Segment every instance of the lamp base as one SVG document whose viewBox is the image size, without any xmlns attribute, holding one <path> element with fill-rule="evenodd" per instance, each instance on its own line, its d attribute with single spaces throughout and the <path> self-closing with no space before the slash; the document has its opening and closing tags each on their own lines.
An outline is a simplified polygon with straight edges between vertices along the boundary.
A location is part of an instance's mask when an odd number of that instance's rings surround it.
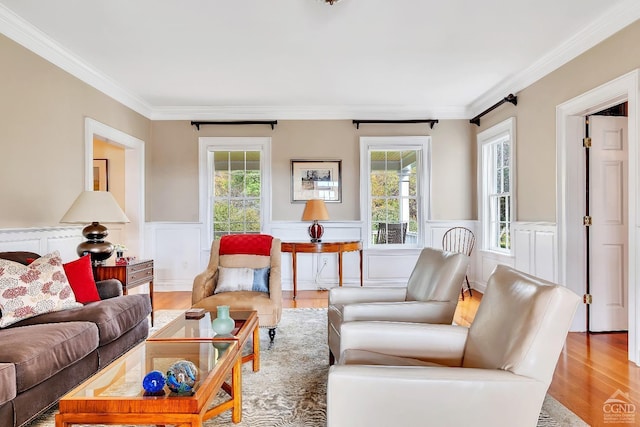
<svg viewBox="0 0 640 427">
<path fill-rule="evenodd" d="M 311 238 L 311 243 L 316 243 L 321 242 L 321 238 L 324 232 L 324 227 L 320 224 L 319 224 L 317 220 L 314 220 L 313 224 L 309 226 L 308 231 Z"/>
<path fill-rule="evenodd" d="M 103 265 L 107 259 L 111 257 L 115 249 L 115 245 L 103 239 L 109 234 L 107 228 L 97 222 L 93 222 L 93 223 L 85 227 L 82 232 L 87 241 L 80 243 L 77 247 L 77 252 L 78 256 L 90 255 L 93 266 Z"/>
</svg>

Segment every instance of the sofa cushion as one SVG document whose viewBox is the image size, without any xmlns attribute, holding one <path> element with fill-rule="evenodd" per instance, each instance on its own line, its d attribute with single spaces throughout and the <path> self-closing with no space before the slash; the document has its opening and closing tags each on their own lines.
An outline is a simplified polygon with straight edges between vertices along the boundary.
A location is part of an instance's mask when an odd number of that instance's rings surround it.
<svg viewBox="0 0 640 427">
<path fill-rule="evenodd" d="M 15 324 L 15 326 L 49 323 L 85 321 L 92 322 L 98 327 L 99 335 L 99 345 L 102 346 L 115 340 L 141 322 L 146 321 L 146 317 L 152 312 L 148 294 L 137 294 L 117 297 L 90 303 L 81 307 L 53 313 L 49 313 L 34 317 Z"/>
<path fill-rule="evenodd" d="M 0 363 L 0 406 L 16 397 L 16 376 L 15 365 L 12 363 Z"/>
<path fill-rule="evenodd" d="M 91 259 L 89 254 L 88 254 L 78 259 L 62 265 L 67 276 L 68 281 L 74 293 L 77 302 L 84 304 L 91 302 L 99 301 L 100 299 L 95 281 L 91 264 Z"/>
<path fill-rule="evenodd" d="M 5 327 L 18 321 L 44 313 L 59 311 L 81 305 L 75 301 L 75 296 L 67 280 L 59 253 L 55 251 L 36 260 L 28 266 L 12 261 L 0 259 L 0 307 L 2 314 L 0 321 L 0 327 Z"/>
<path fill-rule="evenodd" d="M 15 364 L 16 392 L 20 393 L 46 380 L 65 368 L 85 357 L 98 347 L 98 331 L 95 324 L 88 322 L 70 322 L 63 324 L 46 324 L 7 328 L 0 330 L 0 361 Z"/>
</svg>

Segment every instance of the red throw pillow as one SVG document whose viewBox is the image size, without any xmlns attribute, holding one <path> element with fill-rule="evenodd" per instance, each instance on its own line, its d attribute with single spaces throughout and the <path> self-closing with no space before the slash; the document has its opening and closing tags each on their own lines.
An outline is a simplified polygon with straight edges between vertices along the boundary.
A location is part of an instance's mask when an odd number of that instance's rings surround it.
<svg viewBox="0 0 640 427">
<path fill-rule="evenodd" d="M 76 301 L 84 304 L 96 301 L 100 301 L 100 297 L 98 293 L 92 269 L 90 255 L 85 255 L 77 260 L 64 264 L 63 265 L 69 283 L 76 297 Z"/>
</svg>

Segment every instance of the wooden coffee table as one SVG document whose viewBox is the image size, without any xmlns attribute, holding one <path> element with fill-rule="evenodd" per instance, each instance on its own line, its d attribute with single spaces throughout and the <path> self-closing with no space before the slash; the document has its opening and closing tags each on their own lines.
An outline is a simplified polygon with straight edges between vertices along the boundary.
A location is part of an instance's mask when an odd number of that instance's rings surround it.
<svg viewBox="0 0 640 427">
<path fill-rule="evenodd" d="M 242 361 L 239 342 L 234 339 L 226 341 L 219 339 L 215 343 L 210 341 L 149 341 L 140 344 L 67 394 L 59 401 L 59 413 L 55 416 L 56 427 L 68 427 L 74 424 L 87 424 L 164 425 L 169 424 L 194 427 L 200 427 L 203 421 L 231 408 L 233 423 L 241 422 L 242 413 L 241 380 Z M 192 395 L 180 395 L 146 396 L 142 387 L 142 379 L 151 369 L 165 372 L 175 361 L 184 359 L 189 360 L 198 367 L 198 379 Z M 213 399 L 221 388 L 230 395 L 230 399 L 210 409 Z M 231 384 L 224 383 L 231 374 Z"/>
<path fill-rule="evenodd" d="M 235 327 L 231 332 L 230 336 L 217 336 L 211 325 L 216 316 L 216 312 L 206 312 L 204 317 L 200 319 L 186 319 L 184 315 L 179 316 L 147 339 L 147 341 L 192 341 L 197 340 L 212 341 L 233 339 L 238 341 L 239 352 L 241 352 L 249 337 L 253 337 L 252 348 L 252 352 L 242 356 L 242 363 L 253 361 L 252 367 L 254 372 L 260 371 L 260 344 L 258 316 L 256 311 L 244 311 L 232 310 L 229 315 L 235 322 Z"/>
<path fill-rule="evenodd" d="M 258 371 L 260 366 L 260 349 L 258 316 L 256 311 L 230 311 L 230 315 L 235 321 L 235 327 L 229 335 L 217 336 L 210 325 L 216 314 L 207 312 L 202 319 L 186 319 L 184 315 L 180 315 L 141 344 L 134 348 L 63 397 L 59 403 L 59 412 L 56 416 L 56 427 L 67 427 L 73 424 L 153 424 L 160 425 L 173 424 L 200 427 L 203 421 L 232 409 L 232 422 L 239 423 L 242 417 L 241 379 L 242 363 L 253 361 L 253 371 Z M 145 396 L 142 387 L 142 379 L 151 369 L 165 372 L 173 362 L 185 359 L 194 362 L 199 370 L 199 381 L 192 396 Z M 210 408 L 211 402 L 221 388 L 231 397 L 227 401 Z M 253 339 L 252 353 L 242 356 L 242 350 L 251 335 Z M 231 374 L 231 384 L 224 382 Z"/>
</svg>

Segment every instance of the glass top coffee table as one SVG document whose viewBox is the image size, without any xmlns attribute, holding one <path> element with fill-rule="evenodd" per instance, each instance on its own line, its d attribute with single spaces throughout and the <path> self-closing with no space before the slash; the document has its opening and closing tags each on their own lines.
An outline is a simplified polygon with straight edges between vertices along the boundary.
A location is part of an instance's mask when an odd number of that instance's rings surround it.
<svg viewBox="0 0 640 427">
<path fill-rule="evenodd" d="M 68 427 L 74 424 L 114 424 L 175 425 L 201 427 L 202 421 L 231 409 L 233 423 L 240 423 L 242 414 L 241 381 L 242 366 L 239 339 L 218 339 L 214 341 L 191 340 L 171 341 L 148 341 L 138 345 L 63 397 L 59 403 L 59 412 L 56 416 L 56 427 Z M 178 360 L 188 360 L 194 363 L 199 372 L 192 394 L 180 395 L 169 393 L 160 396 L 146 395 L 141 382 L 147 373 L 153 370 L 164 372 Z M 212 401 L 222 387 L 232 398 L 210 409 Z M 224 382 L 231 373 L 231 385 Z"/>
<path fill-rule="evenodd" d="M 252 367 L 254 372 L 259 371 L 260 365 L 260 346 L 258 317 L 256 311 L 246 311 L 232 310 L 230 316 L 235 322 L 235 328 L 231 331 L 230 335 L 221 336 L 216 334 L 212 327 L 212 322 L 216 317 L 216 312 L 205 312 L 205 316 L 199 319 L 188 319 L 182 314 L 147 339 L 147 341 L 166 341 L 197 340 L 212 341 L 233 339 L 238 341 L 238 346 L 241 352 L 249 337 L 253 336 L 252 349 L 251 354 L 246 354 L 242 356 L 242 364 L 252 360 L 253 364 Z"/>
</svg>

